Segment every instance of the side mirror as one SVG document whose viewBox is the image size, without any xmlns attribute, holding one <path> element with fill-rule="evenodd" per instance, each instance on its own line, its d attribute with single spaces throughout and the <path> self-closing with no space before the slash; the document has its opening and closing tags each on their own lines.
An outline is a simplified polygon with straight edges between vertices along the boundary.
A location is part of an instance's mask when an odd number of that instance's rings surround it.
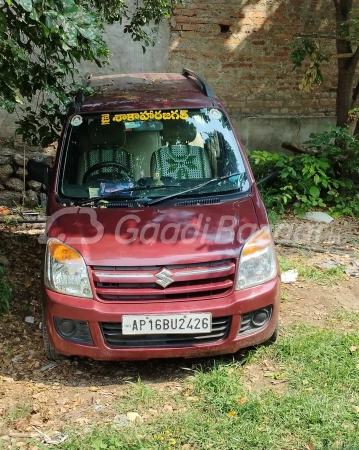
<svg viewBox="0 0 359 450">
<path fill-rule="evenodd" d="M 43 184 L 48 188 L 50 184 L 52 176 L 52 169 L 48 165 L 41 161 L 37 159 L 30 159 L 27 164 L 27 167 L 29 179 L 39 182 Z"/>
</svg>

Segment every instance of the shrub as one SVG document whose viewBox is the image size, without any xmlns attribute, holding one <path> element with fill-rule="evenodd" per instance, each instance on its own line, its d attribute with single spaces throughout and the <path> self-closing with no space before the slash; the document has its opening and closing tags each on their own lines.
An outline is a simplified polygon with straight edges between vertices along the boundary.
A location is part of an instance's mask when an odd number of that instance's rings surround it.
<svg viewBox="0 0 359 450">
<path fill-rule="evenodd" d="M 330 125 L 326 130 L 320 133 L 311 133 L 309 141 L 305 142 L 305 144 L 309 150 L 315 150 L 321 155 L 327 157 L 331 167 L 338 177 L 345 176 L 352 177 L 359 174 L 359 142 L 357 136 L 351 136 L 347 129 Z"/>
<path fill-rule="evenodd" d="M 349 135 L 347 131 L 337 127 L 330 127 L 328 131 L 321 133 L 312 133 L 306 147 L 311 151 L 315 148 L 316 155 L 302 154 L 295 156 L 290 156 L 284 153 L 271 153 L 264 151 L 254 151 L 249 154 L 249 159 L 258 182 L 270 173 L 276 172 L 276 176 L 268 180 L 261 188 L 264 200 L 268 208 L 273 209 L 281 213 L 287 208 L 292 208 L 296 214 L 302 215 L 314 208 L 328 208 L 330 213 L 335 216 L 344 215 L 359 216 L 359 198 L 353 181 L 351 177 L 358 172 L 359 164 L 359 144 L 356 138 Z"/>
</svg>

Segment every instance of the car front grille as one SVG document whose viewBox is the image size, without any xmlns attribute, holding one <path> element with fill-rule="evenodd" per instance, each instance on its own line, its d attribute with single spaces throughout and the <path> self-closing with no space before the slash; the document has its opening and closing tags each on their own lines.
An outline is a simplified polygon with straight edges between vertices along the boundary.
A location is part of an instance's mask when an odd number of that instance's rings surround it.
<svg viewBox="0 0 359 450">
<path fill-rule="evenodd" d="M 93 266 L 91 269 L 97 298 L 103 301 L 158 301 L 192 299 L 190 300 L 226 296 L 233 290 L 235 274 L 235 260 L 223 260 L 203 263 L 160 266 L 123 267 L 119 266 Z M 157 284 L 164 279 L 164 285 Z M 165 278 L 160 274 L 165 273 Z M 168 286 L 165 284 L 169 280 Z"/>
<path fill-rule="evenodd" d="M 171 347 L 178 347 L 191 346 L 201 344 L 205 344 L 217 342 L 226 338 L 229 332 L 230 324 L 230 317 L 212 318 L 212 332 L 204 334 L 178 334 L 138 335 L 122 335 L 122 323 L 111 323 L 113 322 L 100 323 L 100 325 L 105 342 L 109 346 L 115 348 L 136 348 Z"/>
</svg>

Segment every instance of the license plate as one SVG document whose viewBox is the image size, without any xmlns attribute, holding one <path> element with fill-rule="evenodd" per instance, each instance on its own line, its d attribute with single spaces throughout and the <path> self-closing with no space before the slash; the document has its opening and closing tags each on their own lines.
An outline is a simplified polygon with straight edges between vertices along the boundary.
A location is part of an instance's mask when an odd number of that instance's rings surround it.
<svg viewBox="0 0 359 450">
<path fill-rule="evenodd" d="M 162 334 L 199 334 L 210 333 L 212 330 L 212 317 L 211 313 L 198 313 L 194 314 L 179 314 L 157 315 L 124 315 L 122 318 L 122 331 L 123 335 L 139 335 Z"/>
</svg>

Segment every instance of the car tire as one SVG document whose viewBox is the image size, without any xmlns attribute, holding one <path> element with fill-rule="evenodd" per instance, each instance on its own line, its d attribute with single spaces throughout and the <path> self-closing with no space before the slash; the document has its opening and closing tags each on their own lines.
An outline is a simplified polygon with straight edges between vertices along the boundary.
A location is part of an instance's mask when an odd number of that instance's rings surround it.
<svg viewBox="0 0 359 450">
<path fill-rule="evenodd" d="M 267 346 L 271 345 L 277 341 L 279 333 L 279 322 L 277 322 L 276 325 L 275 329 L 271 337 L 266 341 L 261 345 L 263 345 Z"/>
<path fill-rule="evenodd" d="M 51 344 L 47 330 L 44 317 L 42 319 L 42 331 L 44 346 L 45 353 L 47 358 L 52 361 L 55 361 L 65 359 L 65 356 L 60 354 L 54 350 L 53 346 Z"/>
</svg>

